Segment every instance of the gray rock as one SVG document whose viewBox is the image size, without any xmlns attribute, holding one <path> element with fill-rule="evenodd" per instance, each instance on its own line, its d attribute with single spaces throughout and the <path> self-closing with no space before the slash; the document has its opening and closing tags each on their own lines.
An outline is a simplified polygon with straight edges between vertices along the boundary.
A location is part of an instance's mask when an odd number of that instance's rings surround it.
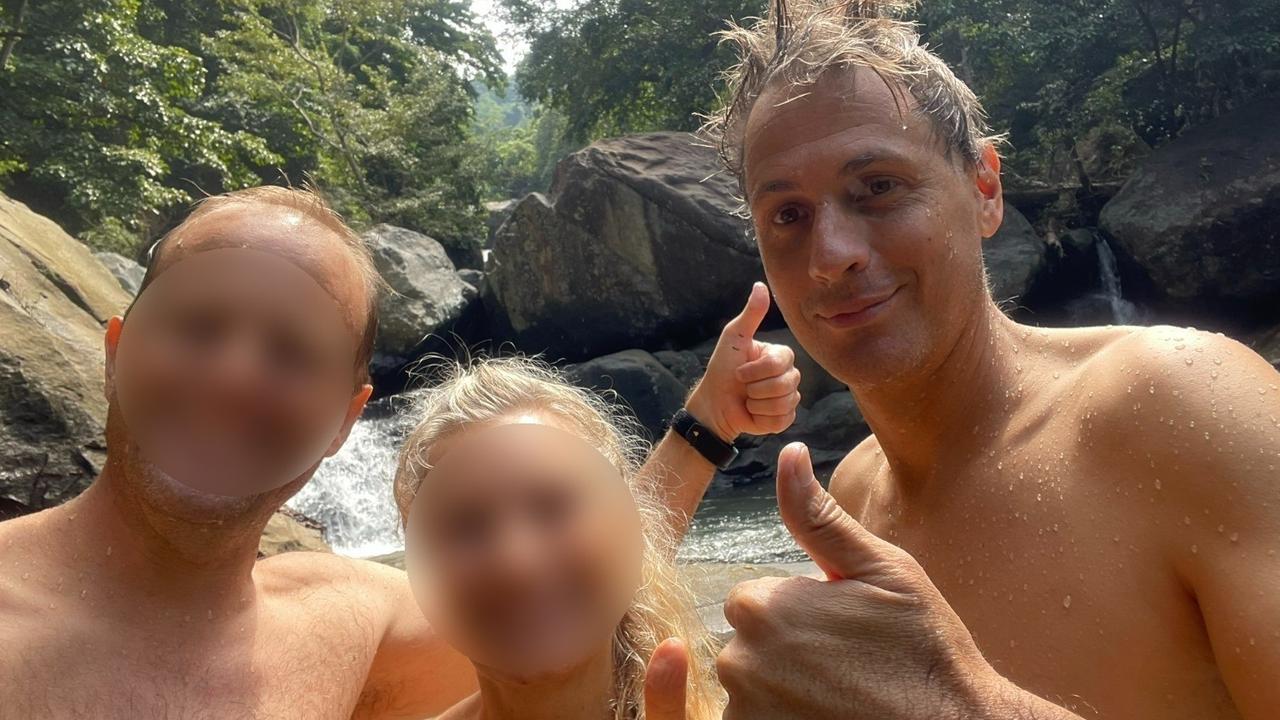
<svg viewBox="0 0 1280 720">
<path fill-rule="evenodd" d="M 713 334 L 739 309 L 753 282 L 762 277 L 760 261 L 746 221 L 734 216 L 736 184 L 720 171 L 715 153 L 684 133 L 660 133 L 604 140 L 568 157 L 558 166 L 550 193 L 525 196 L 494 236 L 494 257 L 485 302 L 494 320 L 523 350 L 576 360 L 632 347 L 671 347 Z"/>
<path fill-rule="evenodd" d="M 482 293 L 485 286 L 485 276 L 483 271 L 474 269 L 462 269 L 458 271 L 458 277 L 473 290 L 476 297 Z"/>
<path fill-rule="evenodd" d="M 98 252 L 93 254 L 119 282 L 124 290 L 131 295 L 136 296 L 140 288 L 146 272 L 145 268 L 133 260 L 112 252 Z"/>
<path fill-rule="evenodd" d="M 1144 269 L 1157 289 L 1176 304 L 1191 307 L 1204 303 L 1255 309 L 1280 299 L 1280 145 L 1275 118 L 1280 111 L 1280 97 L 1260 101 L 1194 129 L 1152 153 L 1101 212 L 1101 225 L 1126 254 Z"/>
<path fill-rule="evenodd" d="M 687 350 L 679 351 L 659 351 L 654 353 L 654 357 L 665 367 L 686 387 L 692 389 L 705 373 L 706 360 L 700 357 L 694 352 Z"/>
<path fill-rule="evenodd" d="M 1015 208 L 1006 204 L 1003 224 L 994 236 L 986 240 L 983 245 L 983 254 L 993 298 L 999 303 L 1025 297 L 1041 277 L 1048 264 L 1048 246 L 1039 236 L 1025 217 Z"/>
<path fill-rule="evenodd" d="M 484 206 L 487 214 L 486 219 L 486 225 L 488 233 L 484 249 L 491 249 L 495 233 L 507 219 L 519 201 L 515 198 L 510 200 L 487 202 Z"/>
<path fill-rule="evenodd" d="M 380 321 L 377 339 L 377 351 L 385 359 L 403 361 L 411 360 L 414 352 L 430 334 L 445 330 L 461 316 L 471 298 L 475 297 L 475 290 L 460 278 L 443 247 L 432 238 L 410 230 L 384 224 L 376 226 L 363 235 L 372 250 L 377 269 L 388 287 L 380 302 Z"/>
<path fill-rule="evenodd" d="M 577 384 L 599 392 L 609 398 L 619 400 L 630 409 L 652 440 L 659 439 L 665 431 L 665 423 L 683 404 L 687 391 L 686 387 L 650 353 L 634 349 L 608 355 L 566 368 L 566 374 Z"/>
<path fill-rule="evenodd" d="M 0 194 L 0 497 L 9 497 L 7 513 L 49 507 L 76 495 L 94 479 L 105 459 L 103 431 L 108 413 L 103 387 L 102 323 L 126 308 L 131 298 L 91 252 L 50 220 L 30 211 L 27 207 Z"/>
</svg>

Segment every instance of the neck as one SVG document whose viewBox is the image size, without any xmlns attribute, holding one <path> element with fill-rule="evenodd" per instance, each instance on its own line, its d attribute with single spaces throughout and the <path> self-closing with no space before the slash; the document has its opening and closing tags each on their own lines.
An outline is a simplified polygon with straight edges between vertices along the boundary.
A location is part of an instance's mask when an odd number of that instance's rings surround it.
<svg viewBox="0 0 1280 720">
<path fill-rule="evenodd" d="M 1020 384 L 1025 376 L 1020 327 L 988 301 L 943 357 L 920 372 L 872 387 L 853 387 L 856 399 L 888 462 L 896 481 L 907 489 L 923 487 L 939 472 L 946 472 L 962 454 L 978 453 L 1004 430 L 1021 393 Z"/>
<path fill-rule="evenodd" d="M 607 650 L 591 660 L 566 674 L 534 682 L 517 682 L 495 677 L 480 669 L 480 719 L 485 720 L 604 720 L 612 716 L 611 705 L 613 699 L 614 667 L 612 652 Z"/>
<path fill-rule="evenodd" d="M 71 559 L 88 568 L 105 598 L 117 598 L 136 613 L 139 603 L 155 603 L 159 619 L 166 617 L 221 616 L 243 606 L 254 596 L 252 573 L 256 560 L 259 537 L 274 508 L 263 508 L 218 522 L 195 522 L 167 515 L 145 502 L 124 478 L 118 463 L 111 463 L 84 493 L 56 510 L 66 521 L 74 541 L 61 543 L 76 555 Z"/>
</svg>

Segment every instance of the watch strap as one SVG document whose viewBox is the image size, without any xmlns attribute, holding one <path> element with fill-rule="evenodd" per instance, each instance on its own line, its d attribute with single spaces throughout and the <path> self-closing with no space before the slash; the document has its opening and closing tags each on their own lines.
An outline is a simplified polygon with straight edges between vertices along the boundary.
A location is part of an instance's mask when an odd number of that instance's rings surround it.
<svg viewBox="0 0 1280 720">
<path fill-rule="evenodd" d="M 733 444 L 724 441 L 708 428 L 697 421 L 685 408 L 680 408 L 670 421 L 669 427 L 688 442 L 704 458 L 719 469 L 724 470 L 735 460 L 739 452 Z"/>
</svg>

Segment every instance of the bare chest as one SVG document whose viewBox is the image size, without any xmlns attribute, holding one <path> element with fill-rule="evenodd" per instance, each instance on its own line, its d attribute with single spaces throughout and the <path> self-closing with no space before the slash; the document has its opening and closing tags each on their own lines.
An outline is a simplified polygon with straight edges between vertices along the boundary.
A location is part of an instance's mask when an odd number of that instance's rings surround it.
<svg viewBox="0 0 1280 720">
<path fill-rule="evenodd" d="M 954 490 L 936 495 L 937 503 L 872 502 L 864 514 L 868 528 L 912 553 L 972 633 L 982 652 L 997 670 L 1017 684 L 1086 717 L 1179 718 L 1236 718 L 1219 675 L 1195 604 L 1173 572 L 1167 556 L 1168 523 L 1157 482 L 1131 465 L 1061 452 L 1031 450 L 982 463 L 954 476 Z"/>
<path fill-rule="evenodd" d="M 0 718 L 59 718 L 191 720 L 238 718 L 269 720 L 290 718 L 343 719 L 350 718 L 364 685 L 373 654 L 373 641 L 358 625 L 342 626 L 316 620 L 301 609 L 290 616 L 267 611 L 226 622 L 206 617 L 183 618 L 175 625 L 157 623 L 148 629 L 146 622 L 103 623 L 81 608 L 73 605 L 46 613 L 26 614 L 0 630 Z"/>
</svg>

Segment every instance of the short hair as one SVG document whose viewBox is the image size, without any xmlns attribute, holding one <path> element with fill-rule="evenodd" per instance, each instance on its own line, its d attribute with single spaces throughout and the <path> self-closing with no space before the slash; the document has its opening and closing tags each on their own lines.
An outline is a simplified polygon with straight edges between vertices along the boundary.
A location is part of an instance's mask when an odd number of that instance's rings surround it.
<svg viewBox="0 0 1280 720">
<path fill-rule="evenodd" d="M 865 68 L 877 73 L 897 99 L 906 100 L 904 90 L 914 98 L 919 112 L 928 119 L 942 138 L 948 153 L 957 153 L 970 167 L 979 164 L 985 146 L 1002 142 L 1002 136 L 992 135 L 983 106 L 970 88 L 955 75 L 943 60 L 923 45 L 915 25 L 900 17 L 916 3 L 912 0 L 773 0 L 769 14 L 747 28 L 734 23 L 720 34 L 721 42 L 735 47 L 739 62 L 723 74 L 729 102 L 709 117 L 702 132 L 714 142 L 726 167 L 735 175 L 745 196 L 743 157 L 745 124 L 762 92 L 774 82 L 786 82 L 791 88 L 812 85 L 830 70 Z"/>
<path fill-rule="evenodd" d="M 140 286 L 137 296 L 141 295 L 160 273 L 160 260 L 165 245 L 201 218 L 226 208 L 254 206 L 278 206 L 295 210 L 333 232 L 348 252 L 358 274 L 366 300 L 364 332 L 360 342 L 355 369 L 357 387 L 371 381 L 369 366 L 373 356 L 378 326 L 378 302 L 382 285 L 370 248 L 329 204 L 315 187 L 258 186 L 206 197 L 198 201 L 185 219 L 156 242 L 148 252 L 146 272 Z"/>
</svg>

